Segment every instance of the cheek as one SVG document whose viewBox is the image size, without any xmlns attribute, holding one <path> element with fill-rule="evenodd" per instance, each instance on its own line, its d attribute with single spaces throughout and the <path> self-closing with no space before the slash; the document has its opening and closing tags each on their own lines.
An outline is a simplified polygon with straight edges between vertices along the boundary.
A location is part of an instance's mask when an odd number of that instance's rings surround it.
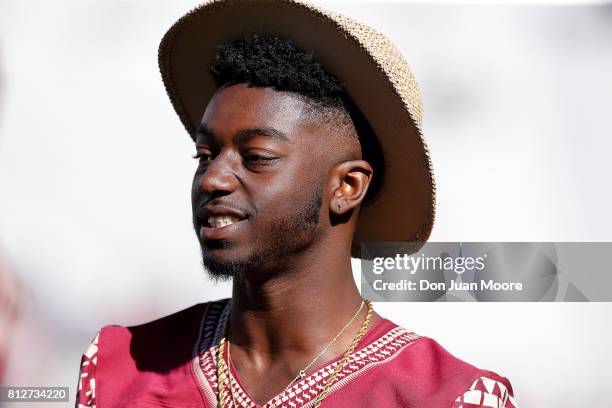
<svg viewBox="0 0 612 408">
<path fill-rule="evenodd" d="M 303 171 L 299 171 L 294 173 L 287 172 L 280 176 L 261 184 L 261 187 L 253 195 L 253 203 L 257 209 L 257 214 L 268 221 L 291 216 L 301 209 L 305 203 L 310 201 L 312 197 L 320 187 L 323 180 L 310 176 L 306 179 Z"/>
<path fill-rule="evenodd" d="M 195 210 L 197 205 L 198 198 L 200 194 L 198 190 L 199 188 L 199 184 L 201 175 L 196 172 L 192 181 L 191 190 L 191 197 L 192 209 Z"/>
</svg>

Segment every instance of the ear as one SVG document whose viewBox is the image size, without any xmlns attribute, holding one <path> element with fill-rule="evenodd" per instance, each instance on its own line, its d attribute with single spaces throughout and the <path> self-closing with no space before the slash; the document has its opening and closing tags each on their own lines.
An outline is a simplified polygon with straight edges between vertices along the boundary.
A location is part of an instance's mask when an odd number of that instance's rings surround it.
<svg viewBox="0 0 612 408">
<path fill-rule="evenodd" d="M 335 167 L 332 171 L 332 179 L 334 183 L 330 204 L 330 211 L 336 215 L 343 215 L 359 206 L 363 200 L 370 184 L 373 174 L 373 170 L 371 166 L 367 161 L 361 160 L 352 160 L 343 162 Z"/>
</svg>

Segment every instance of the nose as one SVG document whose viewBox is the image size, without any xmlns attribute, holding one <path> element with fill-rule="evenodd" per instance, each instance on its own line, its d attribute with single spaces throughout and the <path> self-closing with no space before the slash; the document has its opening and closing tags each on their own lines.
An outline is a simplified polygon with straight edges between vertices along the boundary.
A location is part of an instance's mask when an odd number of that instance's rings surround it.
<svg viewBox="0 0 612 408">
<path fill-rule="evenodd" d="M 205 170 L 200 177 L 198 183 L 198 187 L 201 192 L 208 195 L 212 195 L 217 192 L 231 193 L 236 189 L 237 183 L 237 179 L 232 167 L 231 158 L 227 155 L 220 154 L 208 164 Z"/>
</svg>

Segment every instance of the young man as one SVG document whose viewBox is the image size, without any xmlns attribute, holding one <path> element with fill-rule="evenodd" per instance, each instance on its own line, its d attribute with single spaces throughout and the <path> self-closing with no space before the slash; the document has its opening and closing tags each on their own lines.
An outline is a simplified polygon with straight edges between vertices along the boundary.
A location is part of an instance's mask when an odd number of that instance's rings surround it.
<svg viewBox="0 0 612 408">
<path fill-rule="evenodd" d="M 206 268 L 217 279 L 233 279 L 233 298 L 201 304 L 139 327 L 104 327 L 83 357 L 77 406 L 118 407 L 319 407 L 516 407 L 508 380 L 458 360 L 431 339 L 409 332 L 374 312 L 371 303 L 361 298 L 353 279 L 350 260 L 363 241 L 426 241 L 433 223 L 434 189 L 428 153 L 420 135 L 420 101 L 416 84 L 400 54 L 382 34 L 348 19 L 298 2 L 258 0 L 254 1 L 219 1 L 202 6 L 183 17 L 167 32 L 160 47 L 160 68 L 171 101 L 195 143 L 197 166 L 192 187 L 193 220 Z"/>
</svg>

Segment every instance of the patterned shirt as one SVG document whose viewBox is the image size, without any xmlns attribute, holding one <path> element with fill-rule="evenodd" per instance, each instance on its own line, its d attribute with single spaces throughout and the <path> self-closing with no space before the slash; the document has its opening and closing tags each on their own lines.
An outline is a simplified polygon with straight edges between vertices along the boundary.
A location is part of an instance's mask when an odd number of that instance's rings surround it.
<svg viewBox="0 0 612 408">
<path fill-rule="evenodd" d="M 214 408 L 218 407 L 217 370 L 217 350 L 224 320 L 230 309 L 229 298 L 194 306 L 175 314 L 144 325 L 131 327 L 107 326 L 99 332 L 83 356 L 76 407 L 148 407 L 184 408 L 207 407 Z M 371 327 L 339 374 L 322 403 L 322 407 L 383 407 L 474 408 L 479 407 L 518 408 L 508 379 L 489 371 L 478 369 L 454 357 L 432 339 L 418 335 L 401 327 L 386 319 L 381 319 Z M 318 367 L 262 405 L 257 403 L 243 386 L 238 375 L 231 364 L 226 382 L 222 385 L 232 398 L 227 400 L 226 406 L 248 408 L 279 408 L 312 407 L 317 396 L 338 364 L 340 356 Z"/>
</svg>

